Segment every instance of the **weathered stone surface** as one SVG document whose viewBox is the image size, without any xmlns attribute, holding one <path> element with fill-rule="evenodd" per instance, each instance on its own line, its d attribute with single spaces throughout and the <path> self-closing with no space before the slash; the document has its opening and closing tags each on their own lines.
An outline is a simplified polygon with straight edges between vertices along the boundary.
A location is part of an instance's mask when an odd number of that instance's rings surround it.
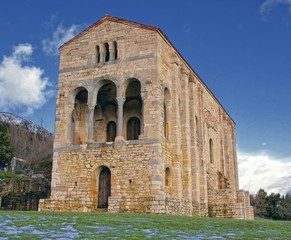
<svg viewBox="0 0 291 240">
<path fill-rule="evenodd" d="M 60 65 L 57 101 L 51 199 L 41 200 L 39 210 L 48 211 L 95 211 L 99 208 L 103 207 L 112 212 L 139 212 L 221 217 L 232 217 L 252 220 L 253 216 L 249 201 L 249 195 L 238 188 L 238 178 L 234 126 L 234 122 L 212 93 L 160 30 L 156 28 L 112 17 L 106 16 L 60 48 Z"/>
</svg>

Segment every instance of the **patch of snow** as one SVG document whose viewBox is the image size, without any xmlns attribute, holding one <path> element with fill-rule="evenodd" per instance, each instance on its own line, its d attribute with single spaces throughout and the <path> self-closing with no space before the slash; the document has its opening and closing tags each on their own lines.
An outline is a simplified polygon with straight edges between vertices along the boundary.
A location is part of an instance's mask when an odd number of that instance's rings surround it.
<svg viewBox="0 0 291 240">
<path fill-rule="evenodd" d="M 12 114 L 13 113 L 0 112 L 0 122 L 3 122 L 18 126 L 25 128 L 30 132 L 35 134 L 48 135 L 52 135 L 52 134 L 42 127 L 34 123 L 16 115 Z"/>
</svg>

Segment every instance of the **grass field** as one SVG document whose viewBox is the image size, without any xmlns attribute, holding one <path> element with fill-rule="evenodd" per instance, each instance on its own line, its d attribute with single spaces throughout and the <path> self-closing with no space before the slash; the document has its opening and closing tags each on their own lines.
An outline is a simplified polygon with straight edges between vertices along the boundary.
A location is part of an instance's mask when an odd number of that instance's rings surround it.
<svg viewBox="0 0 291 240">
<path fill-rule="evenodd" d="M 103 213 L 56 213 L 34 212 L 8 211 L 0 211 L 0 240 L 9 239 L 58 239 L 62 240 L 69 239 L 180 239 L 273 239 L 291 239 L 291 222 L 262 220 L 248 221 L 229 219 L 200 218 L 176 216 L 165 215 L 137 214 L 119 213 L 121 214 Z"/>
</svg>

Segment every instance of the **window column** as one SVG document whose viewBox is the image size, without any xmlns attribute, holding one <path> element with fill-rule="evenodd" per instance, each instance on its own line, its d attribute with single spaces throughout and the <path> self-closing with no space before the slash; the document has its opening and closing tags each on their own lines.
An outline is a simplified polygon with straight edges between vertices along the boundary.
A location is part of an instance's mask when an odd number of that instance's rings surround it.
<svg viewBox="0 0 291 240">
<path fill-rule="evenodd" d="M 117 124 L 117 136 L 123 136 L 123 106 L 125 99 L 122 97 L 118 97 L 116 98 L 118 105 L 118 114 L 117 121 L 118 119 Z"/>
<path fill-rule="evenodd" d="M 116 60 L 116 51 L 117 51 L 115 42 L 110 42 L 109 44 L 109 48 L 110 56 L 109 61 L 113 61 Z"/>
<path fill-rule="evenodd" d="M 141 117 L 140 122 L 141 120 L 140 125 L 141 129 L 140 134 L 143 135 L 144 135 L 145 131 L 145 126 L 144 122 L 145 116 L 145 112 L 144 105 L 146 104 L 144 104 L 147 98 L 147 93 L 145 92 L 141 92 L 140 94 L 142 102 Z"/>
<path fill-rule="evenodd" d="M 94 142 L 93 137 L 94 139 L 94 114 L 95 106 L 90 104 L 88 104 L 89 111 L 88 116 L 88 143 L 90 143 Z"/>
</svg>

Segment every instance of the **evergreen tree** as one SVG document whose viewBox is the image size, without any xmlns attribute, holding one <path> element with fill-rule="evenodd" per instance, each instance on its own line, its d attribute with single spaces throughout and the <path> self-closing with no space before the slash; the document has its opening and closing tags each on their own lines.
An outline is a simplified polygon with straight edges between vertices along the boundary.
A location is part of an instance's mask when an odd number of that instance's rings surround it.
<svg viewBox="0 0 291 240">
<path fill-rule="evenodd" d="M 267 193 L 264 189 L 260 189 L 257 193 L 253 199 L 254 214 L 259 217 L 266 217 L 267 215 Z"/>
<path fill-rule="evenodd" d="M 290 192 L 285 195 L 281 195 L 278 193 L 271 193 L 269 196 L 266 191 L 262 189 L 261 189 L 254 195 L 250 195 L 251 204 L 254 208 L 254 211 L 255 217 L 261 217 L 278 220 L 291 220 L 291 196 Z"/>
<path fill-rule="evenodd" d="M 282 196 L 281 201 L 281 203 L 279 207 L 278 208 L 278 218 L 284 220 L 291 220 L 291 194 L 288 193 L 288 194 Z"/>
<path fill-rule="evenodd" d="M 5 124 L 0 122 L 0 170 L 4 170 L 4 168 L 10 165 L 13 154 L 12 149 L 10 143 L 10 139 L 8 134 L 7 127 Z"/>
<path fill-rule="evenodd" d="M 275 219 L 275 220 L 279 219 L 279 208 L 281 205 L 281 195 L 279 193 L 275 194 L 276 193 L 271 193 L 270 195 L 266 197 L 267 205 L 267 209 L 266 207 L 267 213 L 267 217 L 270 218 Z"/>
</svg>

